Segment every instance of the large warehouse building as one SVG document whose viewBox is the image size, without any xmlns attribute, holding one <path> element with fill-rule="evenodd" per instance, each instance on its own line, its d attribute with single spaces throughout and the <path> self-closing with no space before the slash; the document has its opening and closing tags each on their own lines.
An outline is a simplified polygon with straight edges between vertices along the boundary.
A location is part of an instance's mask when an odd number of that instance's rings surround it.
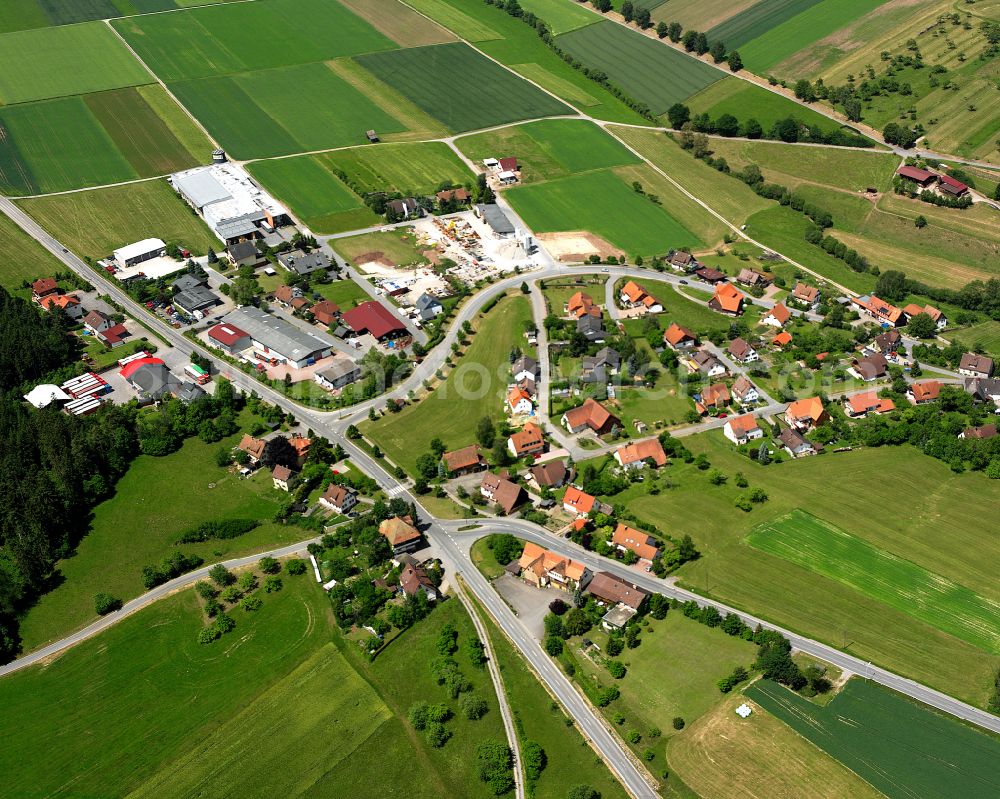
<svg viewBox="0 0 1000 799">
<path fill-rule="evenodd" d="M 220 163 L 188 170 L 171 175 L 170 182 L 186 201 L 201 214 L 206 223 L 226 246 L 243 240 L 256 238 L 272 231 L 277 227 L 291 223 L 287 209 L 255 183 L 241 167 L 230 163 Z"/>
<path fill-rule="evenodd" d="M 244 306 L 233 311 L 223 318 L 222 324 L 246 333 L 252 341 L 253 346 L 265 355 L 288 363 L 296 369 L 307 365 L 311 362 L 330 354 L 333 341 L 322 334 L 307 332 L 284 320 L 267 313 L 253 306 Z"/>
<path fill-rule="evenodd" d="M 114 261 L 123 269 L 130 267 L 165 254 L 166 244 L 159 238 L 149 238 L 115 250 L 113 254 Z"/>
</svg>

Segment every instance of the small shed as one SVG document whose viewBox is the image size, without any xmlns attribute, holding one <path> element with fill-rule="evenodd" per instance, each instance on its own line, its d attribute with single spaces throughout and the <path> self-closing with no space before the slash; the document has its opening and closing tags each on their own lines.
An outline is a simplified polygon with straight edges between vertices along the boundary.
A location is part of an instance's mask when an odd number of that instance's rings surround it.
<svg viewBox="0 0 1000 799">
<path fill-rule="evenodd" d="M 380 140 L 375 130 L 371 129 L 366 131 L 366 137 L 370 143 L 378 143 Z"/>
</svg>

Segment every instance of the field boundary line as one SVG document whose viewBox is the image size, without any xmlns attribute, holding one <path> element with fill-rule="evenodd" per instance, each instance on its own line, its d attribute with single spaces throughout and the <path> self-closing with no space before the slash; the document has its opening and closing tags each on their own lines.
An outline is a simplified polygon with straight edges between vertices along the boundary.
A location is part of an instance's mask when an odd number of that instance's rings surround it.
<svg viewBox="0 0 1000 799">
<path fill-rule="evenodd" d="M 131 45 L 118 31 L 111 23 L 111 19 L 105 19 L 104 23 L 129 51 L 139 64 L 143 66 L 173 101 L 195 124 L 205 135 L 214 148 L 219 148 L 220 144 L 196 116 L 181 102 L 160 77 L 139 55 Z M 243 2 L 255 2 L 258 0 L 239 0 Z M 218 3 L 214 5 L 228 5 L 228 3 Z"/>
</svg>

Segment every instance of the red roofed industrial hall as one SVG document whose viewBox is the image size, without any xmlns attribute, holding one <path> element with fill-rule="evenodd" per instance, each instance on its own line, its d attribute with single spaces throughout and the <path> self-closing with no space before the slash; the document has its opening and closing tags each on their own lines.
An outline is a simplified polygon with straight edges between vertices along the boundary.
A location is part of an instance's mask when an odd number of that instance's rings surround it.
<svg viewBox="0 0 1000 799">
<path fill-rule="evenodd" d="M 380 341 L 403 336 L 407 334 L 406 326 L 380 303 L 375 301 L 367 301 L 342 314 L 341 320 L 357 335 L 368 333 Z"/>
</svg>

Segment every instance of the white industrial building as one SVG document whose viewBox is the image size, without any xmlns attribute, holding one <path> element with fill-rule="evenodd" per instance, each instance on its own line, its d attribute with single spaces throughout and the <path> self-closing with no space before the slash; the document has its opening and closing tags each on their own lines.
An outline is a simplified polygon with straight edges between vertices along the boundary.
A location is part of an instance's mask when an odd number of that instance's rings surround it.
<svg viewBox="0 0 1000 799">
<path fill-rule="evenodd" d="M 286 362 L 295 368 L 300 368 L 329 355 L 334 342 L 328 337 L 319 333 L 307 332 L 280 318 L 267 313 L 253 306 L 246 306 L 235 309 L 223 318 L 223 324 L 244 332 L 249 336 L 255 349 L 268 358 L 274 358 L 281 362 Z"/>
<path fill-rule="evenodd" d="M 287 209 L 265 191 L 240 167 L 231 163 L 216 163 L 210 166 L 198 167 L 171 175 L 170 183 L 192 207 L 196 209 L 219 239 L 227 245 L 267 234 L 290 222 Z"/>
<path fill-rule="evenodd" d="M 113 254 L 114 260 L 122 269 L 126 269 L 137 264 L 165 255 L 166 245 L 160 238 L 149 238 L 115 250 Z"/>
</svg>

